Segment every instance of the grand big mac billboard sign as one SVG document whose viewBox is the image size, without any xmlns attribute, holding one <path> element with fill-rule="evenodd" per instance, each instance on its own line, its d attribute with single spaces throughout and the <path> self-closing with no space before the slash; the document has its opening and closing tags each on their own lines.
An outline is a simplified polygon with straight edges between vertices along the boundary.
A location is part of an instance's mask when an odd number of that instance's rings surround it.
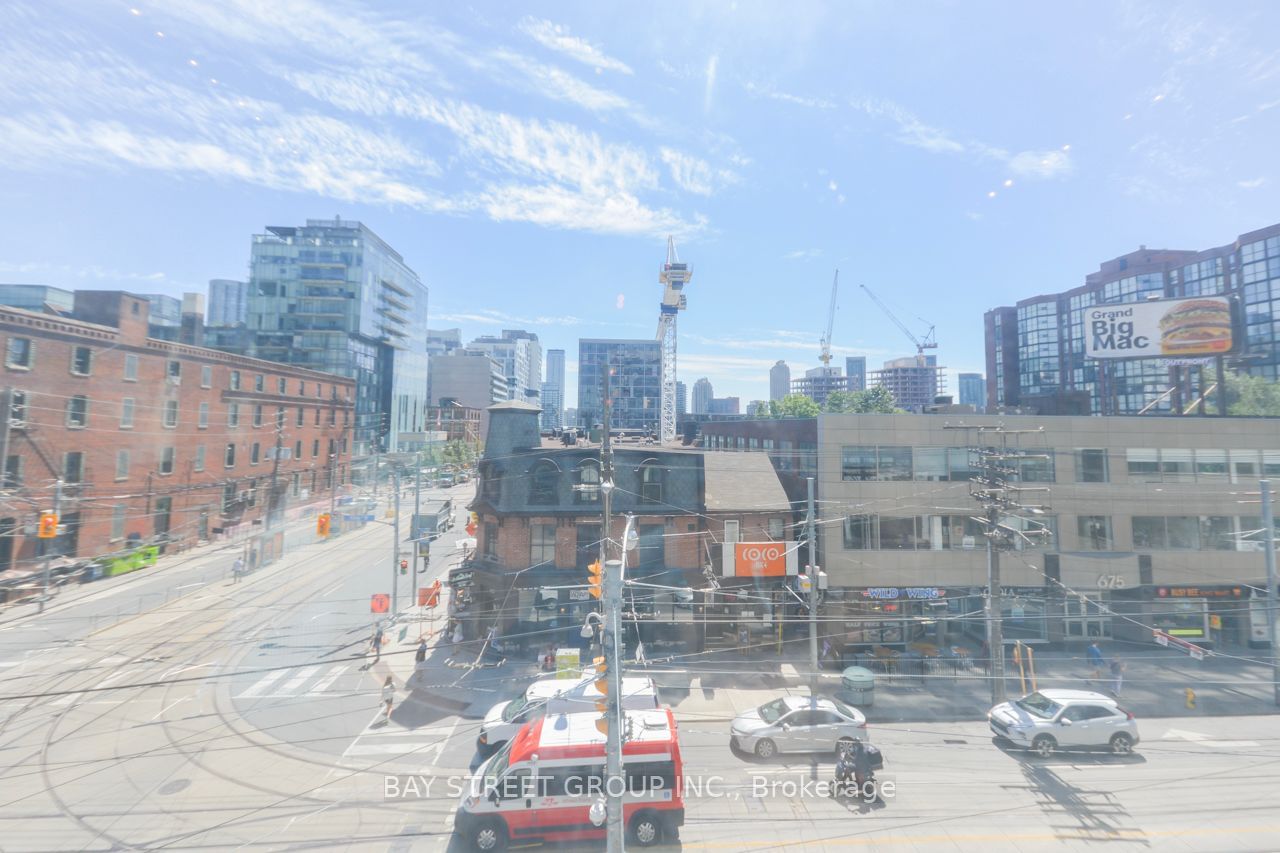
<svg viewBox="0 0 1280 853">
<path fill-rule="evenodd" d="M 764 543 L 734 543 L 725 547 L 723 563 L 724 567 L 723 575 L 727 577 L 775 577 L 794 576 L 798 574 L 798 559 L 795 542 L 768 542 Z"/>
<path fill-rule="evenodd" d="M 1231 300 L 1225 297 L 1198 297 L 1173 300 L 1155 300 L 1137 303 L 1091 306 L 1084 310 L 1085 355 L 1095 359 L 1164 358 L 1187 358 L 1223 355 L 1236 349 Z"/>
</svg>

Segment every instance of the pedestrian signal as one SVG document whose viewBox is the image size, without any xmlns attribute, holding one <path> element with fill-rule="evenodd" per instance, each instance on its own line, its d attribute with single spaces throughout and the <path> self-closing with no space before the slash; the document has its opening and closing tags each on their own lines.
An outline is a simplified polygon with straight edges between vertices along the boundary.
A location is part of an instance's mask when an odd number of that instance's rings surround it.
<svg viewBox="0 0 1280 853">
<path fill-rule="evenodd" d="M 317 524 L 316 529 L 317 535 L 324 537 L 328 537 L 330 533 L 330 525 L 331 517 L 329 513 L 322 513 L 317 516 Z"/>
<path fill-rule="evenodd" d="M 598 561 L 591 563 L 588 567 L 588 574 L 589 592 L 592 598 L 598 599 L 602 598 L 604 574 L 602 564 Z"/>
<path fill-rule="evenodd" d="M 58 518 L 57 514 L 50 512 L 45 512 L 40 515 L 37 537 L 43 539 L 51 539 L 57 537 Z"/>
</svg>

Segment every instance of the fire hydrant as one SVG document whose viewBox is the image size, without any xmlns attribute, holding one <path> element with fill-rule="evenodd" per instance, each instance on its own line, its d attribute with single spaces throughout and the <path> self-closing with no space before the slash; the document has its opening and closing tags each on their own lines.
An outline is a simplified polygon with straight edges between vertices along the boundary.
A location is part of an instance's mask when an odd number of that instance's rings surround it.
<svg viewBox="0 0 1280 853">
<path fill-rule="evenodd" d="M 1187 709 L 1196 709 L 1196 693 L 1192 688 L 1188 687 L 1185 690 L 1185 701 Z"/>
</svg>

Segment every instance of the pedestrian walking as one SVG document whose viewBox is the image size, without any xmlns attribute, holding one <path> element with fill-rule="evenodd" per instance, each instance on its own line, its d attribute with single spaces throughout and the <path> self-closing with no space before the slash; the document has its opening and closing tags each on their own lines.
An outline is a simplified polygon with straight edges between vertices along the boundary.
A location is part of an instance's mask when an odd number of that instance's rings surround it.
<svg viewBox="0 0 1280 853">
<path fill-rule="evenodd" d="M 370 644 L 370 649 L 374 655 L 374 660 L 367 666 L 371 666 L 379 662 L 381 650 L 384 640 L 383 630 L 380 625 L 376 628 Z"/>
<path fill-rule="evenodd" d="M 244 573 L 245 566 L 245 562 L 242 556 L 237 556 L 233 563 L 232 569 L 233 571 L 233 583 L 239 583 L 241 580 Z"/>
<path fill-rule="evenodd" d="M 394 685 L 392 676 L 388 675 L 386 678 L 382 687 L 382 700 L 385 708 L 384 717 L 384 722 L 389 722 L 390 717 L 394 702 L 396 689 Z"/>
<path fill-rule="evenodd" d="M 415 655 L 415 664 L 424 663 L 427 651 L 427 642 L 425 638 L 420 638 L 418 646 Z"/>
<path fill-rule="evenodd" d="M 1092 671 L 1092 676 L 1091 681 L 1100 681 L 1105 663 L 1104 657 L 1097 641 L 1095 640 L 1090 645 L 1087 650 L 1087 659 Z"/>
<path fill-rule="evenodd" d="M 1112 678 L 1112 693 L 1116 698 L 1120 698 L 1124 674 L 1126 667 L 1125 663 L 1117 657 L 1113 657 L 1110 664 L 1110 671 Z"/>
<path fill-rule="evenodd" d="M 748 648 L 750 643 L 750 629 L 745 625 L 739 626 L 738 637 L 738 642 L 740 654 L 745 656 L 748 652 Z"/>
</svg>

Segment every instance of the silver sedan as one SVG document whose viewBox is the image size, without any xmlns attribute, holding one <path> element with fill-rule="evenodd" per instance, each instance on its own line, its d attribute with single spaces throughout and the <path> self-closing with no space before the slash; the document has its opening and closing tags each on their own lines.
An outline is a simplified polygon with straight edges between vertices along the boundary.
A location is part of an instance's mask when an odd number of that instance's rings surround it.
<svg viewBox="0 0 1280 853">
<path fill-rule="evenodd" d="M 736 717 L 731 724 L 731 742 L 737 748 L 765 759 L 784 752 L 835 752 L 841 745 L 857 739 L 867 740 L 866 719 L 860 711 L 835 700 L 812 697 L 789 697 L 781 697 Z"/>
</svg>

